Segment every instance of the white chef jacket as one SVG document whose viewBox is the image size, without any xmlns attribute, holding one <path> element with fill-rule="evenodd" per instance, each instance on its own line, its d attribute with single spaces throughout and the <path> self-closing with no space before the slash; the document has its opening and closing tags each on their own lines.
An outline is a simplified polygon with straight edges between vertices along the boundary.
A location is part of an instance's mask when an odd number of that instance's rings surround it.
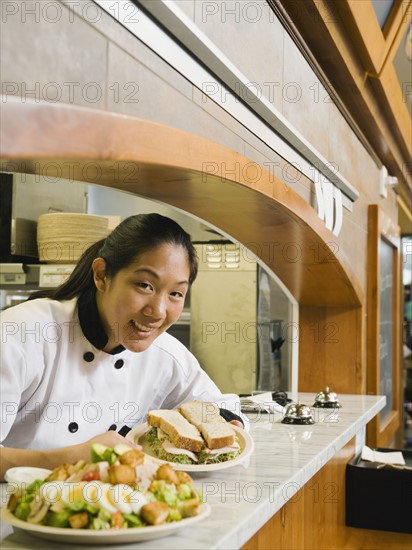
<svg viewBox="0 0 412 550">
<path fill-rule="evenodd" d="M 7 309 L 2 313 L 1 352 L 1 411 L 0 430 L 2 446 L 29 449 L 50 449 L 80 443 L 110 429 L 120 430 L 123 426 L 131 427 L 145 421 L 148 410 L 160 408 L 175 408 L 184 402 L 196 399 L 215 402 L 221 407 L 240 415 L 238 396 L 230 394 L 223 395 L 183 344 L 167 333 L 160 335 L 147 350 L 137 353 L 126 350 L 112 355 L 96 348 L 86 339 L 80 327 L 77 309 L 77 299 L 62 301 L 40 298 Z"/>
</svg>

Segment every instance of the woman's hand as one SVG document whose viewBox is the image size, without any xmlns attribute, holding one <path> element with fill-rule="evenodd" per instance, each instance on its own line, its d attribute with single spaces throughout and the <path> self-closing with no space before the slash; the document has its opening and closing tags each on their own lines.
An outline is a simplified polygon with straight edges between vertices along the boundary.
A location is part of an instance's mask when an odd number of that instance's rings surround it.
<svg viewBox="0 0 412 550">
<path fill-rule="evenodd" d="M 129 445 L 134 448 L 140 448 L 140 446 L 136 445 L 131 441 L 124 439 L 126 438 L 115 431 L 111 430 L 94 437 L 82 444 L 90 448 L 93 443 L 99 443 L 105 445 L 109 447 L 113 447 L 118 444 L 125 444 Z"/>
<path fill-rule="evenodd" d="M 0 481 L 4 480 L 4 473 L 10 468 L 18 466 L 34 466 L 52 469 L 65 463 L 69 463 L 73 464 L 80 460 L 91 461 L 91 446 L 95 443 L 99 443 L 109 447 L 113 447 L 118 444 L 127 444 L 133 449 L 141 450 L 141 447 L 126 439 L 115 431 L 108 431 L 92 438 L 83 443 L 62 448 L 46 450 L 36 450 L 5 448 L 0 448 Z"/>
<path fill-rule="evenodd" d="M 243 423 L 237 420 L 231 420 L 229 423 L 241 428 L 245 428 L 244 427 Z"/>
<path fill-rule="evenodd" d="M 98 443 L 106 446 L 112 448 L 116 445 L 121 444 L 129 445 L 133 449 L 142 450 L 141 446 L 135 444 L 131 441 L 127 440 L 121 435 L 115 431 L 108 431 L 92 438 L 81 444 L 65 448 L 68 452 L 69 462 L 75 462 L 82 459 L 90 462 L 91 448 L 92 444 Z M 72 453 L 73 460 L 69 460 Z"/>
</svg>

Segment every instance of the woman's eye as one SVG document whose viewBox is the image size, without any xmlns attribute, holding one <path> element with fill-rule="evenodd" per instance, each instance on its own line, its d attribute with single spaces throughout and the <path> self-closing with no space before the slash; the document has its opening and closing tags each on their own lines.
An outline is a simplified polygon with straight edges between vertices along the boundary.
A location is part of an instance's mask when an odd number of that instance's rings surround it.
<svg viewBox="0 0 412 550">
<path fill-rule="evenodd" d="M 143 289 L 144 290 L 151 290 L 152 288 L 152 286 L 148 283 L 144 282 L 140 282 L 136 284 L 138 287 Z"/>
<path fill-rule="evenodd" d="M 174 297 L 181 298 L 185 298 L 185 294 L 182 292 L 176 291 L 171 293 L 171 295 Z"/>
</svg>

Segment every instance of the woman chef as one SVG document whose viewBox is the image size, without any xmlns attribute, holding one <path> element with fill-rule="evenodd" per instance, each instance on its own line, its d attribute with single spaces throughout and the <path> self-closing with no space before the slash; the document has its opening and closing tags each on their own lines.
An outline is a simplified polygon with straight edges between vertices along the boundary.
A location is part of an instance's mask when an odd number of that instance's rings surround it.
<svg viewBox="0 0 412 550">
<path fill-rule="evenodd" d="M 149 409 L 174 408 L 181 403 L 195 399 L 219 403 L 224 418 L 240 425 L 238 397 L 233 395 L 223 395 L 200 367 L 193 355 L 177 340 L 165 332 L 179 317 L 183 308 L 186 294 L 197 273 L 196 253 L 189 236 L 175 221 L 157 214 L 131 216 L 124 220 L 107 238 L 94 244 L 86 250 L 68 280 L 57 289 L 34 294 L 33 299 L 6 310 L 2 315 L 1 389 L 1 418 L 0 479 L 8 468 L 21 465 L 52 468 L 60 464 L 89 458 L 91 444 L 97 441 L 111 447 L 124 440 L 123 436 L 133 425 L 144 422 Z"/>
</svg>

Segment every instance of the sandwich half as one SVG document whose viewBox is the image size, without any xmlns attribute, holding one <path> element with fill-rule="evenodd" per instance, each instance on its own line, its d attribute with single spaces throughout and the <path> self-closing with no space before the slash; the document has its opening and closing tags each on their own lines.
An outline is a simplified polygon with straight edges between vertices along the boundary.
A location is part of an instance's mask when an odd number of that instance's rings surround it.
<svg viewBox="0 0 412 550">
<path fill-rule="evenodd" d="M 216 404 L 197 401 L 192 401 L 181 406 L 179 410 L 170 410 L 162 409 L 150 411 L 147 416 L 148 424 L 152 427 L 146 435 L 146 439 L 157 457 L 163 460 L 185 464 L 212 464 L 234 459 L 242 452 L 237 439 L 235 430 L 220 416 L 220 411 Z"/>
</svg>

